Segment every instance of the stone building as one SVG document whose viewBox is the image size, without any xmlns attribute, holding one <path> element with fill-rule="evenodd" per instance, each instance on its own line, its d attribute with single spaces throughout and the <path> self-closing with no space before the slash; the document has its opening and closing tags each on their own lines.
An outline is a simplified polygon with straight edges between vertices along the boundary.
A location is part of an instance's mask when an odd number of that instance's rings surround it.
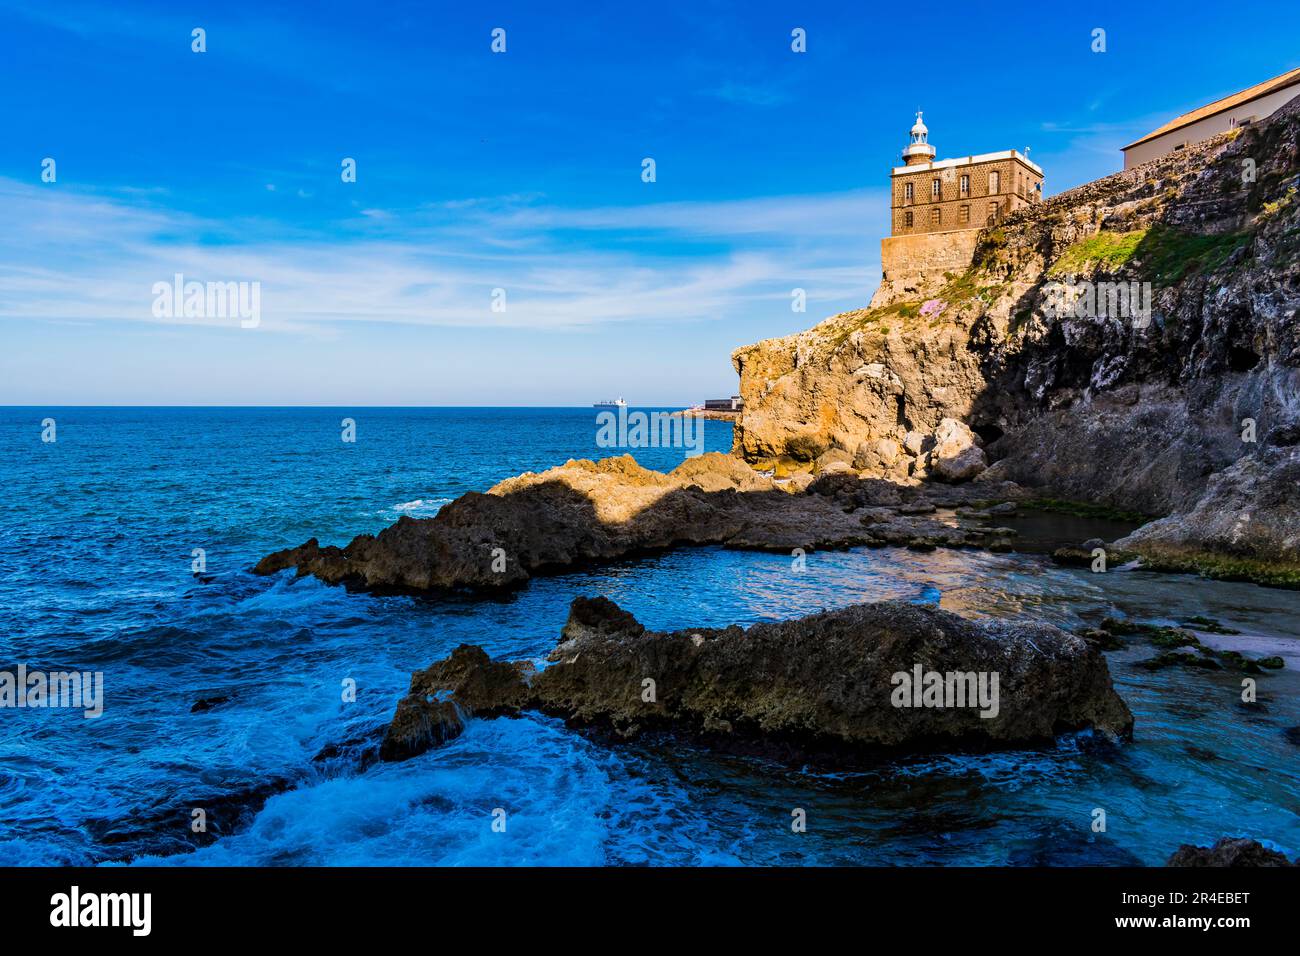
<svg viewBox="0 0 1300 956">
<path fill-rule="evenodd" d="M 1300 94 L 1300 69 L 1295 69 L 1244 90 L 1181 115 L 1123 148 L 1125 170 L 1219 134 L 1263 119 Z"/>
<path fill-rule="evenodd" d="M 898 236 L 982 228 L 993 224 L 1013 210 L 1041 199 L 1043 170 L 1014 150 L 935 161 L 935 148 L 928 143 L 928 131 L 918 111 L 910 142 L 903 152 L 904 165 L 891 170 L 892 206 L 891 235 Z"/>
<path fill-rule="evenodd" d="M 905 165 L 891 169 L 891 235 L 882 240 L 882 284 L 879 296 L 895 297 L 910 290 L 930 286 L 947 272 L 963 272 L 971 261 L 980 229 L 995 224 L 1012 211 L 1042 199 L 1043 170 L 1014 149 L 937 161 L 935 148 L 928 142 L 928 130 L 919 111 L 902 158 Z"/>
</svg>

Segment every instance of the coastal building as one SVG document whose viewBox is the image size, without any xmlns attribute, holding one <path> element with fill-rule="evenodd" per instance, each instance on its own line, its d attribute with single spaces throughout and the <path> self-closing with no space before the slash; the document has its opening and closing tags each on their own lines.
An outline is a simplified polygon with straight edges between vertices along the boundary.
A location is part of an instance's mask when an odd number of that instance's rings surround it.
<svg viewBox="0 0 1300 956">
<path fill-rule="evenodd" d="M 1125 170 L 1219 134 L 1263 119 L 1300 94 L 1300 69 L 1295 69 L 1181 115 L 1123 148 Z"/>
<path fill-rule="evenodd" d="M 727 399 L 706 399 L 704 403 L 703 408 L 707 410 L 722 411 L 740 411 L 743 407 L 743 399 L 738 395 L 734 395 Z"/>
<path fill-rule="evenodd" d="M 904 283 L 920 283 L 948 272 L 960 273 L 970 265 L 980 230 L 996 224 L 1012 211 L 1042 200 L 1044 171 L 1024 154 L 1011 150 L 938 160 L 935 147 L 928 142 L 928 130 L 919 111 L 902 155 L 903 165 L 891 169 L 891 234 L 882 241 L 882 282 L 880 295 L 904 292 Z"/>
<path fill-rule="evenodd" d="M 900 236 L 977 229 L 994 224 L 1011 211 L 1042 199 L 1043 170 L 1015 149 L 936 161 L 936 150 L 928 141 L 928 130 L 919 111 L 911 131 L 909 144 L 902 152 L 904 165 L 891 170 L 892 212 L 891 236 Z"/>
</svg>

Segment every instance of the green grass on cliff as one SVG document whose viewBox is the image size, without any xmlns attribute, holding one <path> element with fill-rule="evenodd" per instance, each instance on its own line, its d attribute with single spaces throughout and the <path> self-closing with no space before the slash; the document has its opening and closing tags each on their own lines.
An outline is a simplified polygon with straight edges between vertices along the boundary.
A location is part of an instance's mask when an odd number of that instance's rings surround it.
<svg viewBox="0 0 1300 956">
<path fill-rule="evenodd" d="M 1094 268 L 1103 272 L 1114 272 L 1132 263 L 1142 277 L 1159 286 L 1172 285 L 1189 276 L 1211 273 L 1222 266 L 1232 254 L 1249 243 L 1252 237 L 1250 232 L 1204 235 L 1186 233 L 1157 223 L 1148 229 L 1125 232 L 1100 232 L 1069 246 L 1049 269 L 1049 275 L 1078 274 Z"/>
<path fill-rule="evenodd" d="M 1111 232 L 1103 231 L 1070 245 L 1049 269 L 1050 275 L 1074 274 L 1086 271 L 1092 265 L 1104 271 L 1114 271 L 1126 265 L 1134 256 L 1148 232 L 1144 229 L 1127 232 Z"/>
<path fill-rule="evenodd" d="M 977 298 L 985 307 L 993 303 L 1001 293 L 1003 284 L 984 285 L 979 282 L 980 274 L 976 268 L 969 268 L 963 274 L 956 276 L 949 274 L 945 275 L 946 283 L 934 298 L 944 303 L 944 310 L 959 309 Z"/>
<path fill-rule="evenodd" d="M 896 330 L 906 329 L 922 316 L 923 301 L 913 300 L 845 314 L 843 323 L 838 325 L 828 341 L 832 350 L 837 349 L 855 332 L 873 333 L 884 337 Z M 951 319 L 954 313 L 977 299 L 986 307 L 998 298 L 1004 284 L 984 285 L 979 284 L 977 270 L 972 268 L 959 275 L 947 274 L 945 284 L 932 298 L 941 305 L 927 321 L 931 328 Z"/>
<path fill-rule="evenodd" d="M 1140 271 L 1158 285 L 1171 285 L 1188 276 L 1208 274 L 1220 268 L 1232 254 L 1250 242 L 1252 234 L 1248 232 L 1207 235 L 1188 234 L 1157 224 L 1149 230 L 1139 249 L 1138 255 L 1141 261 Z"/>
<path fill-rule="evenodd" d="M 844 314 L 842 325 L 836 320 L 837 327 L 829 339 L 832 350 L 836 349 L 855 332 L 875 333 L 886 337 L 897 323 L 905 324 L 920 315 L 921 302 L 909 301 Z"/>
</svg>

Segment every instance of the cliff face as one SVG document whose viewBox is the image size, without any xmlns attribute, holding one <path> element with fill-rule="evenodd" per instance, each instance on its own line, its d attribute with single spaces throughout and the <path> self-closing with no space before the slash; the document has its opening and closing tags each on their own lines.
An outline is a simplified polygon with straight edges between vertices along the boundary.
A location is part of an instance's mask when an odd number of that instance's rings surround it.
<svg viewBox="0 0 1300 956">
<path fill-rule="evenodd" d="M 792 470 L 826 455 L 852 456 L 860 473 L 910 481 L 932 475 L 934 434 L 945 417 L 969 424 L 992 466 L 985 476 L 1010 479 L 1059 495 L 1158 514 L 1193 512 L 1215 476 L 1244 458 L 1259 458 L 1251 479 L 1260 488 L 1288 468 L 1300 436 L 1300 281 L 1300 99 L 1266 121 L 1064 193 L 982 231 L 970 266 L 964 272 L 892 282 L 877 293 L 870 308 L 834 316 L 806 332 L 741 348 L 732 355 L 746 406 L 736 431 L 735 451 L 753 462 L 777 460 Z M 1101 283 L 1123 283 L 1142 315 L 1125 314 L 1115 302 L 1077 309 L 1060 299 L 1060 287 L 1085 295 Z M 1249 551 L 1255 538 L 1273 555 L 1300 545 L 1273 524 L 1256 534 L 1238 527 L 1238 546 Z"/>
</svg>

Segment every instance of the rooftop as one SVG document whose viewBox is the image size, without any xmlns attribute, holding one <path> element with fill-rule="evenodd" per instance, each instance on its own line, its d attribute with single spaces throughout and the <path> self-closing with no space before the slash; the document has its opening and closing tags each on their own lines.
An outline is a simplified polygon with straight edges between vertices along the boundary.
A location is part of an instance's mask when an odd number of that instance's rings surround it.
<svg viewBox="0 0 1300 956">
<path fill-rule="evenodd" d="M 907 174 L 954 167 L 976 163 L 1010 159 L 1014 158 L 1032 169 L 1040 175 L 1044 175 L 1042 168 L 1015 150 L 1002 151 L 956 158 L 916 165 L 896 167 L 892 168 L 891 175 Z"/>
<path fill-rule="evenodd" d="M 1121 149 L 1126 150 L 1155 138 L 1289 86 L 1300 83 L 1300 67 L 1251 87 L 1198 108 L 1180 116 Z"/>
</svg>

